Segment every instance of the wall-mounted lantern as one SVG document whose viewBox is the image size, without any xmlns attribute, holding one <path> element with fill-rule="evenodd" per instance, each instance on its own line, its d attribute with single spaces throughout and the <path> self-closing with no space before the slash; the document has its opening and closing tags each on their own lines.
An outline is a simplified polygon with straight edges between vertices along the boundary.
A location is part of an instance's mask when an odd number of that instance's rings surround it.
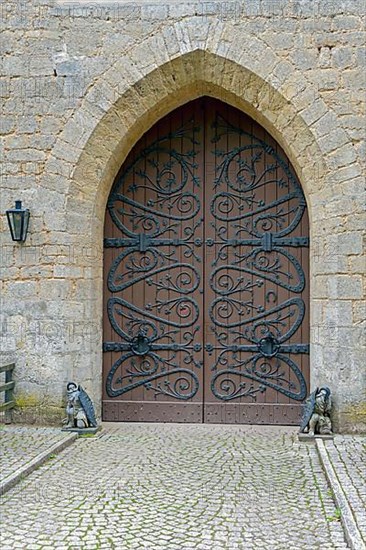
<svg viewBox="0 0 366 550">
<path fill-rule="evenodd" d="M 24 242 L 26 239 L 28 229 L 29 221 L 30 214 L 29 209 L 23 209 L 21 201 L 15 201 L 15 208 L 7 210 L 6 213 L 11 234 L 12 239 L 13 241 Z"/>
</svg>

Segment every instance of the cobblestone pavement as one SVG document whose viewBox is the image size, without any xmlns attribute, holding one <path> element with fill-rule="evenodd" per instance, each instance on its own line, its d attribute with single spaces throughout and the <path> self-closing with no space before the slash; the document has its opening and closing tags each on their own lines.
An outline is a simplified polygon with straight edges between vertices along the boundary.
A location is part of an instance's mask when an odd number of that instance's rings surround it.
<svg viewBox="0 0 366 550">
<path fill-rule="evenodd" d="M 78 439 L 73 445 L 39 468 L 3 497 L 1 511 L 2 525 L 1 549 L 64 549 L 235 550 L 266 549 L 270 550 L 347 549 L 340 523 L 314 445 L 298 444 L 295 429 L 268 427 L 167 424 L 107 424 L 99 437 Z"/>
<path fill-rule="evenodd" d="M 363 539 L 366 545 L 366 438 L 361 436 L 346 436 L 336 435 L 334 439 L 334 443 L 326 440 L 325 444 L 329 457 L 337 474 L 338 479 L 345 493 L 350 506 Z"/>
<path fill-rule="evenodd" d="M 0 446 L 1 450 L 0 457 L 0 482 L 12 474 L 19 468 L 24 466 L 41 453 L 51 447 L 51 446 L 65 438 L 65 433 L 58 428 L 50 428 L 9 425 L 0 425 Z"/>
</svg>

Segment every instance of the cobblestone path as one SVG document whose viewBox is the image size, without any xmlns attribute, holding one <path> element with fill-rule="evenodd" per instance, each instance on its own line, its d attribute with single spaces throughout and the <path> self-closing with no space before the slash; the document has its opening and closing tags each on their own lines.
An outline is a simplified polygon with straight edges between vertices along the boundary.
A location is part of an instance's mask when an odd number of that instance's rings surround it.
<svg viewBox="0 0 366 550">
<path fill-rule="evenodd" d="M 361 436 L 346 436 L 336 435 L 334 439 L 334 444 L 331 442 L 325 442 L 326 448 L 332 463 L 337 473 L 338 480 L 341 484 L 354 516 L 356 522 L 366 546 L 366 438 Z"/>
<path fill-rule="evenodd" d="M 0 457 L 0 480 L 3 480 L 19 468 L 26 465 L 32 459 L 49 448 L 54 444 L 65 438 L 65 432 L 61 432 L 60 428 L 34 428 L 27 426 L 18 426 L 11 425 L 7 426 L 1 426 L 0 433 L 0 446 L 1 450 Z"/>
<path fill-rule="evenodd" d="M 238 426 L 150 424 L 108 424 L 98 438 L 83 438 L 42 466 L 3 497 L 1 507 L 2 531 L 1 550 L 17 548 L 32 549 L 64 549 L 235 550 L 266 549 L 270 550 L 347 549 L 340 523 L 317 456 L 315 446 L 297 442 L 295 430 L 285 428 Z"/>
</svg>

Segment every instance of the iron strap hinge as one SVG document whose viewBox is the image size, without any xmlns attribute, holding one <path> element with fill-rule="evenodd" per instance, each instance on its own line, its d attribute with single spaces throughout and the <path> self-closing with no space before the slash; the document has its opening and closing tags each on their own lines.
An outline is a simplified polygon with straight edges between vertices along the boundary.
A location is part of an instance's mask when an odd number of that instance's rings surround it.
<svg viewBox="0 0 366 550">
<path fill-rule="evenodd" d="M 228 239 L 225 244 L 235 246 L 247 246 L 262 247 L 265 251 L 270 251 L 275 247 L 287 246 L 292 247 L 309 247 L 309 237 L 275 237 L 273 234 L 267 233 L 260 239 Z M 104 248 L 118 248 L 127 247 L 137 249 L 141 251 L 146 251 L 148 247 L 165 246 L 177 246 L 187 244 L 189 241 L 181 239 L 161 239 L 153 238 L 145 234 L 140 234 L 133 238 L 128 239 L 114 238 L 104 238 Z M 212 247 L 215 244 L 222 244 L 222 241 L 215 241 L 212 239 L 206 239 L 205 244 Z M 202 243 L 197 241 L 197 246 Z"/>
<path fill-rule="evenodd" d="M 310 354 L 310 344 L 280 344 L 278 348 L 278 353 Z M 212 344 L 206 344 L 205 349 L 210 353 L 212 353 L 213 349 L 223 349 L 235 352 L 243 351 L 254 352 L 258 351 L 258 345 L 255 344 L 251 345 L 235 345 L 226 347 L 220 346 L 212 346 Z M 131 343 L 127 342 L 103 342 L 103 352 L 131 351 Z M 176 344 L 150 344 L 150 351 L 169 350 L 173 350 L 173 351 L 181 349 L 183 346 Z M 200 351 L 202 348 L 201 344 L 195 344 L 190 347 L 196 351 Z M 187 345 L 183 348 L 187 350 Z"/>
<path fill-rule="evenodd" d="M 176 343 L 172 344 L 168 344 L 150 343 L 147 338 L 146 345 L 145 349 L 152 352 L 165 350 L 174 351 L 184 350 L 188 349 L 192 349 L 197 352 L 201 351 L 202 347 L 201 343 L 195 343 L 188 346 L 184 344 L 180 344 Z M 131 351 L 135 354 L 136 343 L 133 339 L 131 342 L 103 342 L 103 352 L 108 352 Z"/>
<path fill-rule="evenodd" d="M 214 346 L 209 343 L 205 345 L 206 352 L 207 350 L 209 354 L 212 354 L 213 350 L 222 350 L 235 352 L 261 352 L 259 348 L 259 344 L 245 345 L 218 346 Z M 310 354 L 310 344 L 279 344 L 276 351 L 273 355 L 277 355 L 279 353 Z"/>
<path fill-rule="evenodd" d="M 145 253 L 148 248 L 153 248 L 157 246 L 175 246 L 184 245 L 188 243 L 189 241 L 181 239 L 159 239 L 151 237 L 143 233 L 142 233 L 133 238 L 128 239 L 114 238 L 104 238 L 104 248 L 121 248 L 125 247 L 138 250 Z"/>
</svg>

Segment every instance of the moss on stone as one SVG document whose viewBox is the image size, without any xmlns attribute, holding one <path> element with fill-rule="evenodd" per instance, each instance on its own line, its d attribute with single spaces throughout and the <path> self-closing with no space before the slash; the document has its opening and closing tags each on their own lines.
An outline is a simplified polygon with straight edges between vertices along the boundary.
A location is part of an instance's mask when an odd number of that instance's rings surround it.
<svg viewBox="0 0 366 550">
<path fill-rule="evenodd" d="M 343 433 L 366 433 L 366 402 L 365 402 L 351 404 L 341 410 L 339 414 L 339 426 L 341 427 L 340 432 Z"/>
<path fill-rule="evenodd" d="M 65 416 L 64 406 L 51 405 L 37 395 L 22 393 L 17 395 L 15 399 L 16 402 L 16 406 L 13 412 L 13 421 L 17 423 L 47 425 L 61 425 L 62 420 Z"/>
</svg>

